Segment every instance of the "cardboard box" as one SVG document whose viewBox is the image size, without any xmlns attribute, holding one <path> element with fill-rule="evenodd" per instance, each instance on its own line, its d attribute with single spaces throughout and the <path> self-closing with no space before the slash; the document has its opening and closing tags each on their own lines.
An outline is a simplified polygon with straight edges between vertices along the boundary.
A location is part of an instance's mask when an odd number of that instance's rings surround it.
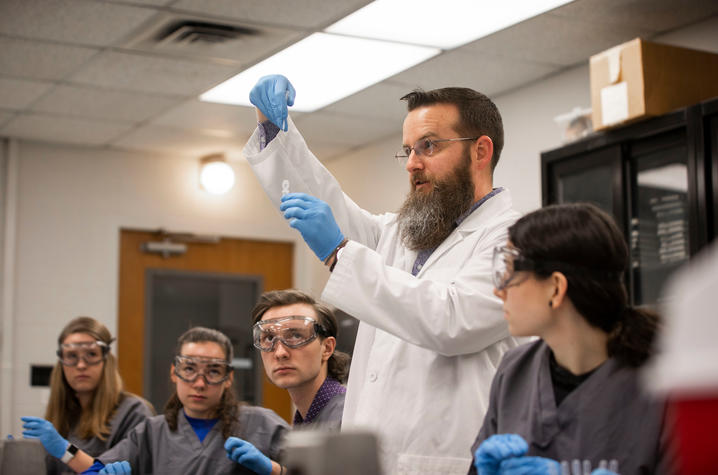
<svg viewBox="0 0 718 475">
<path fill-rule="evenodd" d="M 634 121 L 641 118 L 665 114 L 677 108 L 692 105 L 706 99 L 718 96 L 718 54 L 649 42 L 638 38 L 590 57 L 590 73 L 593 129 L 600 130 Z"/>
</svg>

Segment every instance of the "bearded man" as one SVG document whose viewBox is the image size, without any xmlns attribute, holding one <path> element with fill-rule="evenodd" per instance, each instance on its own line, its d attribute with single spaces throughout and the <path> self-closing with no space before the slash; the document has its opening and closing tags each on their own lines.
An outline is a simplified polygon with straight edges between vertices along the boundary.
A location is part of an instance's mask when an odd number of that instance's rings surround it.
<svg viewBox="0 0 718 475">
<path fill-rule="evenodd" d="M 508 333 L 500 302 L 494 295 L 491 274 L 493 249 L 506 243 L 506 229 L 519 215 L 512 210 L 509 190 L 493 187 L 493 173 L 503 145 L 503 127 L 499 111 L 489 98 L 471 89 L 450 87 L 428 91 L 416 90 L 404 96 L 409 110 L 403 125 L 403 145 L 395 157 L 406 164 L 410 185 L 409 195 L 398 213 L 374 215 L 362 209 L 343 193 L 338 182 L 310 151 L 286 111 L 294 102 L 295 90 L 283 75 L 264 76 L 253 89 L 249 98 L 256 107 L 259 125 L 243 151 L 266 192 L 313 251 L 332 271 L 321 299 L 360 320 L 347 389 L 342 429 L 368 428 L 378 433 L 384 474 L 411 473 L 466 474 L 471 460 L 470 448 L 487 409 L 491 381 L 503 353 L 518 344 Z M 282 194 L 278 184 L 286 178 L 297 193 Z"/>
</svg>

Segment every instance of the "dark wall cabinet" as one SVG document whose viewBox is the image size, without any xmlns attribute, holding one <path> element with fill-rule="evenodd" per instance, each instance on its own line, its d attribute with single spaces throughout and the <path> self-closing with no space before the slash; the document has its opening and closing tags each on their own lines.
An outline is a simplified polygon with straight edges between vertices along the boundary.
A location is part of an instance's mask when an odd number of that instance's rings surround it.
<svg viewBox="0 0 718 475">
<path fill-rule="evenodd" d="M 631 251 L 631 265 L 627 280 L 633 305 L 652 305 L 657 303 L 664 283 L 673 271 L 713 240 L 718 222 L 718 98 L 668 114 L 612 130 L 597 133 L 580 141 L 541 154 L 543 204 L 574 202 L 591 202 L 613 215 L 624 232 Z"/>
</svg>

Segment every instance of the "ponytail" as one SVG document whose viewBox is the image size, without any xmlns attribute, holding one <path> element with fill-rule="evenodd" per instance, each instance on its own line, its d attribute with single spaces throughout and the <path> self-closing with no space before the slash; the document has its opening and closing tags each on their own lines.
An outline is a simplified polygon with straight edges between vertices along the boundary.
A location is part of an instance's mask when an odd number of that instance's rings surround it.
<svg viewBox="0 0 718 475">
<path fill-rule="evenodd" d="M 637 367 L 642 365 L 653 353 L 655 336 L 661 321 L 657 313 L 644 308 L 627 307 L 622 316 L 609 334 L 607 344 L 608 355 L 617 359 L 630 366 Z"/>
<path fill-rule="evenodd" d="M 345 384 L 348 376 L 351 357 L 346 353 L 336 350 L 334 352 L 328 361 L 327 374 L 341 383 Z"/>
</svg>

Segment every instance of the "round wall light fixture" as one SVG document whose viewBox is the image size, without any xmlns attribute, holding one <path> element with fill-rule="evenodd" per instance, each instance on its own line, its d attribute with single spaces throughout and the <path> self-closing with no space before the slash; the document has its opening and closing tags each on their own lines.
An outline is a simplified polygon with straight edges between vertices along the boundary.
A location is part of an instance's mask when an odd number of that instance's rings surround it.
<svg viewBox="0 0 718 475">
<path fill-rule="evenodd" d="M 200 158 L 200 185 L 203 189 L 212 194 L 219 195 L 227 193 L 234 185 L 235 181 L 235 176 L 233 168 L 227 162 L 224 154 L 213 154 Z"/>
</svg>

